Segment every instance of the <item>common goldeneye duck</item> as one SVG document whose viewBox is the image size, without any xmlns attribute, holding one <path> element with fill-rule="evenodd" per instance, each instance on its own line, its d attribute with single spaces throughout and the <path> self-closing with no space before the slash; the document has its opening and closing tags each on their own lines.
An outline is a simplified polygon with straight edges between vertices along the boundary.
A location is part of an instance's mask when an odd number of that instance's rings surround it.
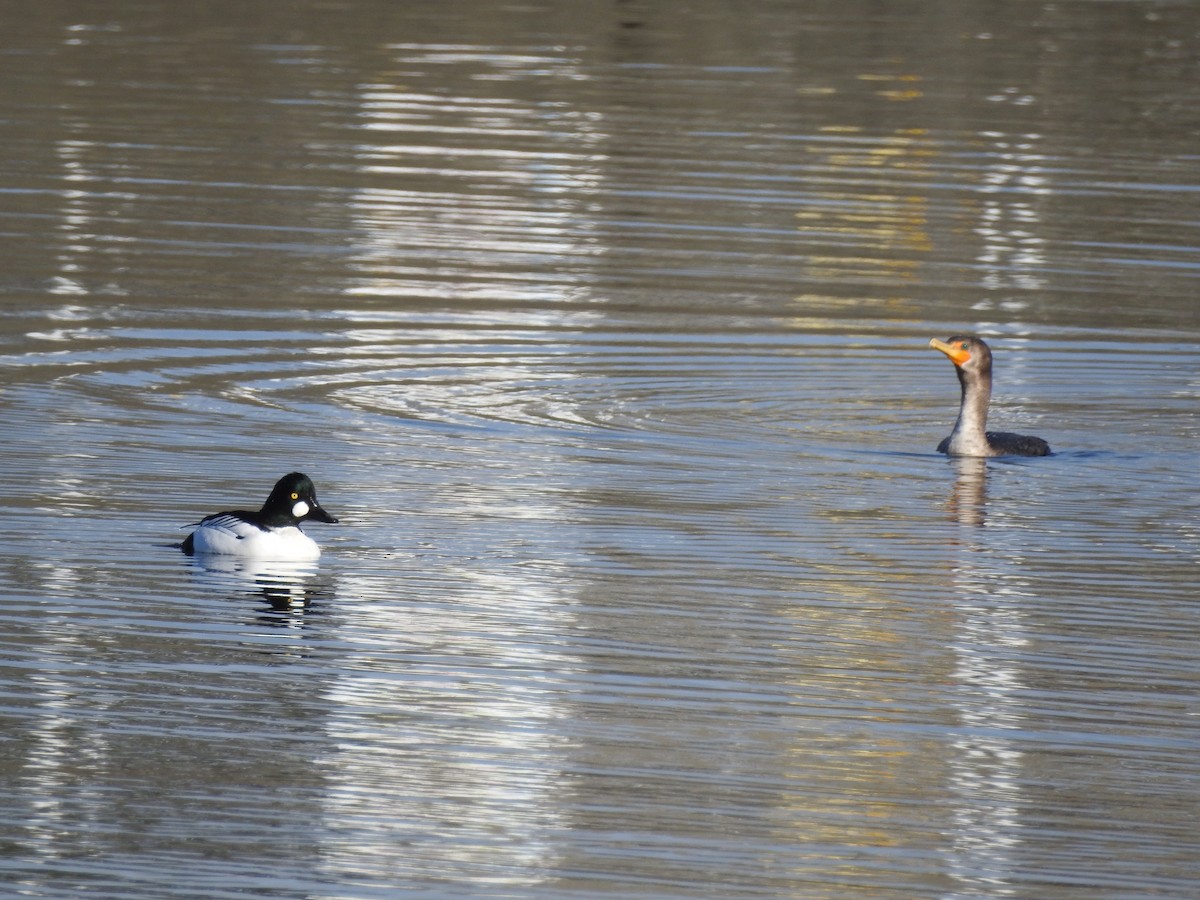
<svg viewBox="0 0 1200 900">
<path fill-rule="evenodd" d="M 338 521 L 318 504 L 313 483 L 305 474 L 294 472 L 279 479 L 260 511 L 237 510 L 221 512 L 206 517 L 199 522 L 195 531 L 184 540 L 180 547 L 185 554 L 220 554 L 281 561 L 297 561 L 314 560 L 321 556 L 319 546 L 299 528 L 300 521 L 311 520 L 334 524 Z"/>
</svg>

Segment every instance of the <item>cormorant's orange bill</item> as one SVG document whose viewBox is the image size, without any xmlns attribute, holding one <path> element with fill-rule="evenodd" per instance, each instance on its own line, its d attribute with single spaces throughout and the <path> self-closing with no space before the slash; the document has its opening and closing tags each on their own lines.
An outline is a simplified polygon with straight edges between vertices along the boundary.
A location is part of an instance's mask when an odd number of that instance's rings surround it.
<svg viewBox="0 0 1200 900">
<path fill-rule="evenodd" d="M 942 352 L 949 357 L 956 366 L 960 366 L 970 360 L 971 356 L 967 350 L 960 346 L 952 345 L 935 338 L 929 340 L 929 346 Z"/>
</svg>

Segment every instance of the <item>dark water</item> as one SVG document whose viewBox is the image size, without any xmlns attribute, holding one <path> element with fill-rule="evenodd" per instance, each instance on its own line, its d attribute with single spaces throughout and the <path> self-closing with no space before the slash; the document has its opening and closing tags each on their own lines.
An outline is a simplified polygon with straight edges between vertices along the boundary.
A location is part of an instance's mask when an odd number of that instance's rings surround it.
<svg viewBox="0 0 1200 900">
<path fill-rule="evenodd" d="M 219 3 L 114 3 L 0 4 L 0 417 L 0 572 L 0 880 L 12 897 L 277 897 L 1190 897 L 1200 891 L 1200 637 L 1197 439 L 1200 435 L 1200 7 L 1148 2 L 727 4 Z M 249 568 L 190 560 L 171 547 L 203 513 L 260 502 L 277 476 L 306 470 L 341 525 L 308 529 L 326 550 L 319 564 Z M 931 452 L 952 424 L 959 392 L 950 364 L 925 343 L 961 330 L 987 335 L 997 356 L 993 425 L 1043 435 L 1058 452 L 1045 460 L 951 461 Z"/>
</svg>

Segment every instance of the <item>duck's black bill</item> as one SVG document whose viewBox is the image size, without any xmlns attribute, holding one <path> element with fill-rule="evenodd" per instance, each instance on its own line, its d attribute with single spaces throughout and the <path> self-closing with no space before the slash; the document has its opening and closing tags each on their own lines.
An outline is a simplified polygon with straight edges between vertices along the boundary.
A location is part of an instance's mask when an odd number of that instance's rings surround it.
<svg viewBox="0 0 1200 900">
<path fill-rule="evenodd" d="M 306 514 L 305 519 L 317 521 L 332 524 L 336 524 L 339 520 L 326 512 L 322 507 L 315 506 Z"/>
</svg>

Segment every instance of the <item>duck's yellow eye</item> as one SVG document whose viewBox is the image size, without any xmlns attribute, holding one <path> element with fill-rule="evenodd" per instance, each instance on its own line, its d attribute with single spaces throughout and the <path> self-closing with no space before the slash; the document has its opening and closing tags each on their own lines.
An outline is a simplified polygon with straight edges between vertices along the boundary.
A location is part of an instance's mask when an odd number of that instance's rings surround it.
<svg viewBox="0 0 1200 900">
<path fill-rule="evenodd" d="M 299 494 L 295 492 L 292 492 L 290 496 L 292 500 L 296 500 L 299 498 Z"/>
</svg>

